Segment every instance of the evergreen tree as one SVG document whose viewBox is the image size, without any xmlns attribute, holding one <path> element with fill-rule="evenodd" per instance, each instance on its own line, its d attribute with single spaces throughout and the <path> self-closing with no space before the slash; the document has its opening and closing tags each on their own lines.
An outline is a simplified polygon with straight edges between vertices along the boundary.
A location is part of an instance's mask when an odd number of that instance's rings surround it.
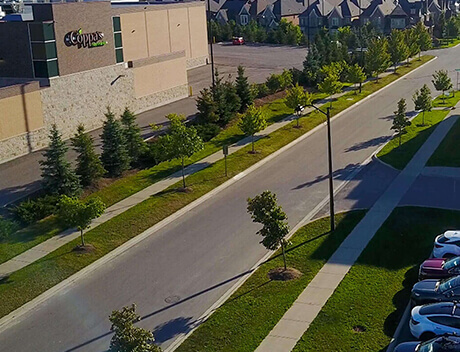
<svg viewBox="0 0 460 352">
<path fill-rule="evenodd" d="M 125 141 L 126 148 L 132 165 L 136 165 L 139 161 L 139 159 L 145 147 L 145 143 L 141 135 L 141 130 L 136 121 L 135 114 L 126 107 L 121 117 L 121 121 L 123 128 L 123 133 Z"/>
<path fill-rule="evenodd" d="M 267 125 L 265 117 L 261 109 L 253 106 L 255 105 L 251 105 L 243 116 L 238 126 L 246 135 L 251 136 L 252 148 L 252 153 L 256 152 L 255 151 L 254 146 L 254 134 L 264 129 Z"/>
<path fill-rule="evenodd" d="M 392 30 L 388 42 L 388 49 L 390 56 L 390 58 L 393 63 L 394 67 L 394 71 L 396 72 L 397 66 L 400 62 L 404 61 L 409 55 L 409 49 L 406 44 L 403 32 L 398 30 Z"/>
<path fill-rule="evenodd" d="M 84 125 L 80 124 L 77 129 L 77 132 L 71 140 L 73 148 L 77 154 L 76 161 L 76 173 L 80 178 L 81 184 L 84 186 L 88 186 L 94 183 L 98 179 L 104 175 L 105 171 L 98 156 L 94 150 L 93 139 L 89 134 L 85 133 Z"/>
<path fill-rule="evenodd" d="M 431 91 L 430 90 L 426 84 L 420 89 L 420 93 L 417 89 L 413 97 L 413 101 L 415 105 L 415 110 L 421 110 L 423 115 L 422 116 L 422 125 L 424 125 L 424 116 L 426 111 L 431 111 L 432 105 Z"/>
<path fill-rule="evenodd" d="M 310 45 L 310 49 L 303 64 L 304 69 L 303 70 L 306 80 L 309 86 L 316 86 L 319 81 L 318 76 L 319 72 L 321 68 L 321 59 L 317 47 L 318 46 L 314 43 Z"/>
<path fill-rule="evenodd" d="M 79 179 L 72 169 L 70 164 L 66 159 L 66 153 L 68 149 L 65 143 L 62 139 L 61 135 L 57 129 L 56 125 L 53 124 L 49 134 L 50 142 L 48 148 L 44 153 L 44 160 L 39 161 L 41 167 L 43 182 L 43 187 L 47 193 L 52 194 L 73 196 L 78 194 L 81 191 Z"/>
<path fill-rule="evenodd" d="M 215 101 L 214 102 L 213 92 L 207 88 L 204 88 L 200 93 L 196 101 L 198 113 L 197 111 L 197 121 L 200 123 L 217 123 L 219 119 L 218 111 L 218 107 Z"/>
<path fill-rule="evenodd" d="M 304 107 L 311 104 L 312 99 L 312 95 L 304 90 L 302 87 L 297 84 L 295 86 L 287 90 L 285 100 L 285 105 L 294 111 L 299 107 Z M 299 127 L 299 120 L 300 116 L 296 114 L 297 127 Z"/>
<path fill-rule="evenodd" d="M 240 108 L 241 103 L 234 86 L 230 81 L 223 82 L 219 75 L 218 71 L 216 69 L 215 74 L 215 85 L 211 89 L 213 97 L 214 102 L 216 103 L 218 120 L 216 121 L 219 125 L 224 126 L 229 122 L 234 115 Z"/>
<path fill-rule="evenodd" d="M 448 71 L 446 70 L 438 70 L 440 71 L 435 71 L 432 82 L 435 87 L 436 91 L 442 91 L 442 93 L 443 105 L 445 102 L 445 91 L 451 90 L 453 86 L 451 80 L 448 75 Z"/>
<path fill-rule="evenodd" d="M 395 115 L 393 120 L 393 124 L 391 128 L 392 130 L 396 130 L 398 134 L 399 138 L 399 147 L 401 144 L 401 138 L 403 133 L 405 133 L 405 128 L 410 125 L 411 125 L 411 122 L 407 119 L 406 114 L 406 104 L 405 99 L 401 98 L 398 102 L 398 107 L 397 111 L 394 112 Z"/>
<path fill-rule="evenodd" d="M 238 66 L 238 74 L 236 80 L 236 91 L 241 103 L 240 109 L 240 113 L 241 112 L 245 111 L 248 106 L 252 105 L 253 101 L 253 98 L 250 91 L 250 86 L 248 82 L 248 78 L 245 75 L 245 70 L 243 66 Z"/>
<path fill-rule="evenodd" d="M 459 27 L 458 29 L 456 18 L 453 16 L 447 20 L 446 27 L 446 37 L 449 38 L 457 38 L 459 34 Z"/>
<path fill-rule="evenodd" d="M 420 46 L 419 59 L 420 57 L 420 53 L 421 51 L 425 51 L 431 49 L 432 45 L 432 42 L 431 37 L 429 33 L 424 26 L 420 20 L 416 25 L 415 30 L 417 36 L 418 44 L 419 48 Z"/>
<path fill-rule="evenodd" d="M 101 136 L 103 145 L 102 147 L 103 151 L 101 155 L 101 160 L 104 167 L 107 171 L 109 176 L 113 177 L 121 175 L 126 170 L 129 168 L 130 160 L 126 147 L 125 137 L 120 122 L 115 119 L 114 115 L 109 108 L 105 115 L 107 119 L 103 125 L 103 130 Z"/>
<path fill-rule="evenodd" d="M 390 55 L 388 52 L 388 41 L 384 38 L 376 38 L 370 41 L 367 52 L 365 54 L 365 67 L 368 72 L 372 75 L 376 75 L 377 82 L 379 74 L 384 72 L 389 66 L 390 59 Z"/>
<path fill-rule="evenodd" d="M 359 84 L 360 86 L 359 92 L 361 93 L 361 84 L 365 81 L 366 77 L 363 68 L 356 63 L 354 65 L 350 66 L 349 67 L 347 71 L 347 80 L 351 83 L 355 84 Z M 355 93 L 357 92 L 355 89 Z"/>
</svg>

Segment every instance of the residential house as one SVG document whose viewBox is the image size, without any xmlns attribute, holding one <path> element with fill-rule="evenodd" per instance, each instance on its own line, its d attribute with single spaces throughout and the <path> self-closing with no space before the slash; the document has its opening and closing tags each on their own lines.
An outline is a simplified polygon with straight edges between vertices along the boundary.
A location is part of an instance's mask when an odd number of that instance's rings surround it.
<svg viewBox="0 0 460 352">
<path fill-rule="evenodd" d="M 246 25 L 250 22 L 251 18 L 250 7 L 251 7 L 250 3 L 246 0 L 227 0 L 222 5 L 218 11 L 215 16 L 216 21 L 222 24 L 226 23 L 230 20 L 234 20 L 237 24 L 242 25 Z"/>
</svg>

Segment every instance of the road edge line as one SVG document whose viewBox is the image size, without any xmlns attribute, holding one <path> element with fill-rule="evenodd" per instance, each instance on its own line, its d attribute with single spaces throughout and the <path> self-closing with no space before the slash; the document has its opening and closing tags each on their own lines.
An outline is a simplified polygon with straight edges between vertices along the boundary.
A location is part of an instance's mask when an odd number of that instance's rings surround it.
<svg viewBox="0 0 460 352">
<path fill-rule="evenodd" d="M 193 209 L 220 192 L 229 187 L 239 180 L 261 167 L 270 161 L 326 126 L 326 122 L 324 122 L 266 157 L 212 190 L 169 216 L 145 231 L 129 240 L 97 260 L 57 284 L 23 305 L 6 315 L 0 319 L 0 333 L 20 322 L 22 317 L 59 292 L 67 288 L 77 281 L 125 252 L 140 242 L 161 229 L 187 212 Z M 361 103 L 373 97 L 387 88 L 421 68 L 437 59 L 435 55 L 433 58 L 425 63 L 371 94 L 342 111 L 337 114 L 330 119 L 331 122 Z M 165 352 L 174 351 L 166 349 Z"/>
</svg>

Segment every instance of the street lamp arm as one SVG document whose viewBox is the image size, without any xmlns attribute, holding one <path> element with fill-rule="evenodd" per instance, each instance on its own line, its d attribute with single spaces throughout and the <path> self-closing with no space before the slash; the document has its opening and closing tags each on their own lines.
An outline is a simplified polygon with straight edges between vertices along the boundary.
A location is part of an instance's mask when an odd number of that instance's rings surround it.
<svg viewBox="0 0 460 352">
<path fill-rule="evenodd" d="M 315 104 L 312 104 L 308 105 L 312 107 L 326 116 L 328 116 L 328 114 L 329 113 L 325 112 L 319 108 L 314 105 Z M 328 110 L 330 109 L 328 108 L 327 108 Z"/>
</svg>

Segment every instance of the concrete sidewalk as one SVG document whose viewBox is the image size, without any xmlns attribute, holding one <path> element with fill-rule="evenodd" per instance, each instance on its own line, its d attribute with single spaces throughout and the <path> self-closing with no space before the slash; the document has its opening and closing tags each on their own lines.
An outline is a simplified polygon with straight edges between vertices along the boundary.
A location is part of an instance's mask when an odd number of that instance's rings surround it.
<svg viewBox="0 0 460 352">
<path fill-rule="evenodd" d="M 350 234 L 313 279 L 282 318 L 256 350 L 258 352 L 275 352 L 291 351 L 315 318 L 370 241 L 397 205 L 424 168 L 427 161 L 459 117 L 450 113 L 439 125 L 401 173 L 395 179 L 384 193 Z"/>
<path fill-rule="evenodd" d="M 69 229 L 53 237 L 20 254 L 4 263 L 0 264 L 0 278 L 8 275 L 36 261 L 64 245 L 80 236 L 80 233 L 74 229 Z M 103 215 L 92 222 L 90 227 L 94 228 L 122 213 L 152 196 L 164 190 L 182 179 L 181 170 L 128 197 L 106 209 Z M 185 172 L 186 176 L 193 174 L 224 158 L 222 152 L 219 151 L 186 167 Z M 295 115 L 291 115 L 280 121 L 272 124 L 262 131 L 256 134 L 255 140 L 262 138 L 279 129 L 284 127 L 295 119 Z M 247 137 L 229 146 L 229 155 L 243 148 L 251 143 L 251 138 Z M 341 93 L 330 96 L 316 103 L 318 105 L 322 105 L 329 102 L 348 93 L 353 88 L 349 87 L 344 89 Z M 313 111 L 313 108 L 306 108 L 303 113 L 305 115 Z M 387 76 L 393 73 L 391 69 L 380 76 L 383 77 Z M 366 99 L 379 92 L 379 90 L 363 98 Z M 370 80 L 363 83 L 366 84 L 372 81 Z M 358 104 L 364 100 L 361 100 L 356 103 Z M 383 89 L 389 86 L 388 85 L 382 88 Z"/>
</svg>

